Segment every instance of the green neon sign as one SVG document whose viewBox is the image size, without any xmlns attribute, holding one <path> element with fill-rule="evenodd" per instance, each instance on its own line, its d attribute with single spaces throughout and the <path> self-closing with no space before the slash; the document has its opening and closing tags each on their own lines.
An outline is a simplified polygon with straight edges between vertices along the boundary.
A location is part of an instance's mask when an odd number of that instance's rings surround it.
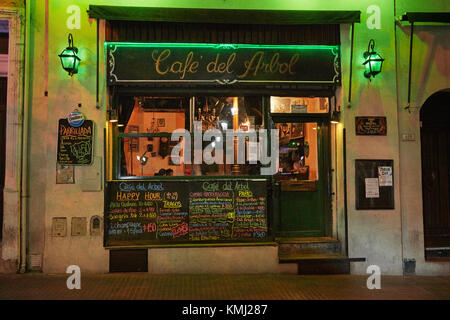
<svg viewBox="0 0 450 320">
<path fill-rule="evenodd" d="M 162 82 L 173 83 L 191 82 L 223 84 L 227 85 L 241 83 L 340 83 L 340 46 L 270 45 L 214 44 L 164 43 L 105 43 L 108 62 L 108 84 L 113 85 Z"/>
</svg>

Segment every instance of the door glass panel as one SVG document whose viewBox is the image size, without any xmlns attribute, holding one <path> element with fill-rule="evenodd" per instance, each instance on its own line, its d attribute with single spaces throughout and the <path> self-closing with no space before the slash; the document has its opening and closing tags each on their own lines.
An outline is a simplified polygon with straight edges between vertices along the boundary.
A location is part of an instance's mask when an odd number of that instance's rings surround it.
<svg viewBox="0 0 450 320">
<path fill-rule="evenodd" d="M 309 122 L 305 123 L 277 123 L 276 127 L 279 131 L 280 136 L 279 157 L 279 172 L 277 176 L 277 180 L 304 180 L 315 181 L 319 180 L 318 142 L 318 131 L 320 128 L 316 122 Z"/>
</svg>

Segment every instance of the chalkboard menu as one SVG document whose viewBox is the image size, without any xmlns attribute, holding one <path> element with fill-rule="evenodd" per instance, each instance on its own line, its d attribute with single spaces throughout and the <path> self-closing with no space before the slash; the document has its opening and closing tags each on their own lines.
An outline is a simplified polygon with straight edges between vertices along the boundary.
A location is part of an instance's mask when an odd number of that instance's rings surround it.
<svg viewBox="0 0 450 320">
<path fill-rule="evenodd" d="M 184 243 L 228 241 L 262 241 L 267 240 L 268 233 L 267 220 L 267 188 L 266 181 L 260 180 L 232 180 L 228 181 L 184 181 L 144 182 L 140 181 L 132 182 L 108 182 L 105 205 L 105 246 L 162 243 Z"/>
<path fill-rule="evenodd" d="M 92 163 L 93 145 L 93 133 L 94 129 L 92 120 L 85 120 L 83 124 L 77 128 L 70 125 L 67 119 L 60 119 L 58 129 L 58 140 L 57 163 L 64 165 L 88 165 Z"/>
</svg>

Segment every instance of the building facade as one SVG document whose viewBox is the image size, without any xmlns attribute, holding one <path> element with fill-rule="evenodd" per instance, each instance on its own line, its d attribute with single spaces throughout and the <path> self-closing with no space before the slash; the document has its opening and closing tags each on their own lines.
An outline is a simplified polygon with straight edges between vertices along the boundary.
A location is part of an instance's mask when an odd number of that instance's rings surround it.
<svg viewBox="0 0 450 320">
<path fill-rule="evenodd" d="M 365 274 L 369 265 L 379 265 L 382 274 L 450 274 L 449 252 L 450 248 L 449 165 L 449 5 L 443 1 L 333 1 L 215 1 L 164 1 L 59 1 L 37 0 L 21 4 L 5 2 L 1 18 L 9 21 L 9 61 L 2 247 L 2 263 L 13 263 L 18 271 L 64 272 L 69 265 L 78 265 L 84 272 L 105 272 L 117 270 L 137 270 L 155 273 L 306 273 L 311 269 Z M 271 156 L 267 162 L 255 155 L 263 144 L 248 135 L 265 129 Z M 220 163 L 206 163 L 207 152 L 212 145 L 225 145 L 231 156 L 216 151 L 208 153 Z M 66 64 L 73 51 L 81 59 L 75 69 Z M 170 140 L 175 129 L 187 130 L 175 141 Z M 371 64 L 370 58 L 383 58 L 381 71 L 374 69 L 380 61 Z M 243 132 L 242 146 L 236 137 L 226 138 L 236 132 Z M 196 132 L 204 138 L 209 132 L 209 140 L 196 140 Z M 178 158 L 171 152 L 179 146 L 182 150 Z M 278 170 L 269 169 L 276 162 Z"/>
</svg>

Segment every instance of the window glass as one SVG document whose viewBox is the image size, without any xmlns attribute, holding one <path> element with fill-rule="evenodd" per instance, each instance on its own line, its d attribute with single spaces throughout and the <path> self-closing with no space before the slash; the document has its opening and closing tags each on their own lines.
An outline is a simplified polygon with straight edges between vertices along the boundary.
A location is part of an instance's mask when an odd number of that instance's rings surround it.
<svg viewBox="0 0 450 320">
<path fill-rule="evenodd" d="M 318 156 L 318 131 L 320 128 L 316 122 L 309 122 L 307 123 L 277 123 L 275 128 L 279 129 L 280 138 L 279 157 L 279 170 L 278 179 L 312 180 L 315 181 L 319 179 Z"/>
<path fill-rule="evenodd" d="M 311 98 L 303 97 L 279 97 L 271 96 L 271 112 L 274 113 L 329 113 L 329 98 L 315 97 Z"/>
<path fill-rule="evenodd" d="M 197 96 L 192 98 L 176 97 L 138 97 L 122 98 L 119 108 L 119 121 L 120 175 L 124 177 L 179 176 L 216 176 L 239 175 L 259 175 L 261 166 L 257 163 L 250 164 L 250 144 L 249 139 L 245 137 L 245 150 L 239 150 L 236 142 L 227 145 L 226 134 L 227 130 L 246 132 L 257 130 L 263 127 L 262 96 L 235 97 Z M 198 130 L 202 132 L 201 139 L 207 131 L 215 128 L 219 135 L 211 137 L 211 141 L 201 141 L 200 146 L 197 151 L 193 131 Z M 220 154 L 216 149 L 223 147 L 223 158 L 212 164 L 206 164 L 204 152 L 207 147 L 213 146 L 212 155 Z M 245 156 L 245 163 L 237 164 L 237 156 L 233 164 L 227 163 L 226 158 L 227 152 L 243 152 Z M 171 141 L 171 133 L 178 129 L 187 129 L 190 137 L 183 137 L 178 141 Z M 172 156 L 173 148 L 180 151 L 177 156 Z M 185 152 L 187 158 L 192 161 L 185 160 Z"/>
<path fill-rule="evenodd" d="M 179 97 L 131 97 L 122 99 L 119 109 L 119 131 L 126 133 L 159 133 L 163 132 L 170 133 L 175 130 L 181 128 L 185 128 L 189 115 L 189 98 Z"/>
<path fill-rule="evenodd" d="M 175 159 L 171 156 L 172 150 L 179 142 L 172 142 L 169 137 L 140 137 L 136 138 L 124 137 L 120 139 L 122 153 L 121 164 L 121 176 L 134 176 L 139 177 L 162 176 L 181 176 L 185 175 L 183 162 L 182 164 L 183 148 L 181 151 L 181 156 Z"/>
</svg>

